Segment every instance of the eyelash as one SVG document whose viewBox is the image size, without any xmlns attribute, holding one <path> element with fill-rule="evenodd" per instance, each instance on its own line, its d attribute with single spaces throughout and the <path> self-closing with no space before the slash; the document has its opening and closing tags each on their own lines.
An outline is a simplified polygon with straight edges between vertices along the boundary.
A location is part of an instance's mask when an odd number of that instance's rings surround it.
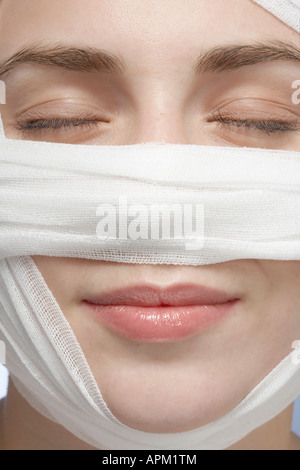
<svg viewBox="0 0 300 470">
<path fill-rule="evenodd" d="M 209 122 L 216 122 L 222 125 L 230 126 L 234 126 L 238 128 L 252 129 L 254 130 L 263 132 L 269 135 L 276 133 L 290 132 L 294 132 L 298 130 L 299 126 L 297 123 L 293 122 L 259 120 L 243 119 L 234 119 L 227 117 L 220 112 L 217 114 L 212 116 L 209 120 Z M 52 119 L 38 119 L 22 123 L 17 121 L 16 128 L 20 133 L 33 132 L 45 129 L 49 129 L 56 130 L 64 128 L 87 126 L 93 126 L 101 122 L 109 122 L 104 120 L 100 121 L 95 119 L 73 118 L 54 118 Z"/>
<path fill-rule="evenodd" d="M 269 135 L 276 133 L 291 132 L 296 132 L 299 128 L 299 124 L 296 122 L 279 121 L 271 120 L 262 120 L 240 119 L 235 119 L 228 117 L 219 112 L 215 115 L 208 121 L 212 122 L 216 122 L 223 125 L 232 126 L 239 127 L 237 128 L 243 127 L 246 129 L 251 129 L 263 132 Z"/>
<path fill-rule="evenodd" d="M 52 119 L 39 119 L 28 121 L 23 124 L 21 122 L 17 121 L 15 128 L 21 133 L 33 131 L 37 131 L 45 129 L 50 129 L 57 130 L 62 128 L 71 127 L 78 127 L 86 125 L 93 126 L 101 121 L 95 119 L 87 118 L 54 118 Z M 104 120 L 100 122 L 108 122 Z"/>
</svg>

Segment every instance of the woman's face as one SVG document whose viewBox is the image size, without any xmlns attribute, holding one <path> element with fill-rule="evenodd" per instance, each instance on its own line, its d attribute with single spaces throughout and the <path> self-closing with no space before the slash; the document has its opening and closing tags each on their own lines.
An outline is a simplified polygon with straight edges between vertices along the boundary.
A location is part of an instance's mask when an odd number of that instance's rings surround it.
<svg viewBox="0 0 300 470">
<path fill-rule="evenodd" d="M 7 104 L 1 107 L 6 135 L 11 138 L 75 143 L 120 145 L 154 141 L 172 143 L 276 148 L 300 150 L 299 107 L 292 102 L 292 82 L 299 78 L 299 66 L 296 60 L 271 60 L 271 45 L 282 49 L 285 41 L 291 48 L 299 46 L 299 36 L 249 0 L 188 0 L 183 2 L 179 0 L 88 0 L 64 0 L 63 4 L 57 0 L 1 0 L 0 5 L 0 62 L 26 47 L 35 47 L 35 63 L 19 63 L 0 78 L 6 82 Z M 190 266 L 121 264 L 98 261 L 34 256 L 35 261 L 76 335 L 107 404 L 115 416 L 128 425 L 141 430 L 156 432 L 175 432 L 196 428 L 230 411 L 291 349 L 292 342 L 300 337 L 300 262 L 245 260 L 195 267 Z M 128 337 L 88 313 L 84 300 L 103 296 L 117 290 L 146 285 L 158 290 L 182 284 L 220 289 L 237 301 L 222 320 L 183 339 L 144 340 Z M 68 47 L 104 51 L 118 60 L 117 65 L 98 54 L 97 67 L 79 64 L 80 57 L 90 61 L 90 56 L 62 52 Z M 42 47 L 49 50 L 43 58 L 36 58 Z M 241 51 L 231 50 L 238 45 L 246 46 Z M 53 65 L 45 65 L 45 56 Z"/>
</svg>

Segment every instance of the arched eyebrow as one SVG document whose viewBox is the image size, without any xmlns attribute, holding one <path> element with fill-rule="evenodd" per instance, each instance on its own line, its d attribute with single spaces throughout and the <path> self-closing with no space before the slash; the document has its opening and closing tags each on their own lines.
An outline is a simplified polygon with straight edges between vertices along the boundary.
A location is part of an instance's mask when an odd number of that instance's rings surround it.
<svg viewBox="0 0 300 470">
<path fill-rule="evenodd" d="M 125 67 L 121 60 L 116 56 L 105 51 L 90 47 L 72 47 L 64 45 L 29 45 L 21 49 L 0 63 L 0 76 L 10 71 L 17 66 L 21 64 L 36 64 L 40 65 L 60 67 L 68 70 L 86 72 L 91 72 L 122 73 Z"/>
<path fill-rule="evenodd" d="M 207 51 L 202 53 L 198 58 L 195 65 L 195 71 L 196 75 L 207 72 L 220 73 L 235 70 L 246 66 L 269 62 L 280 61 L 286 61 L 297 62 L 300 66 L 300 49 L 293 44 L 279 41 L 275 41 L 267 43 L 258 43 L 246 45 L 230 45 L 223 47 L 216 47 Z"/>
<path fill-rule="evenodd" d="M 10 71 L 17 66 L 21 64 L 39 64 L 39 65 L 60 67 L 68 70 L 84 72 L 97 72 L 118 74 L 122 74 L 126 68 L 124 62 L 118 57 L 106 51 L 90 47 L 71 47 L 67 45 L 59 44 L 53 45 L 29 45 L 22 48 L 11 56 L 0 62 L 0 76 Z M 277 41 L 275 42 L 250 44 L 242 45 L 230 45 L 222 47 L 214 47 L 205 51 L 200 54 L 193 67 L 196 76 L 206 72 L 220 73 L 235 70 L 246 66 L 269 62 L 280 61 L 300 62 L 300 49 L 291 43 Z"/>
</svg>

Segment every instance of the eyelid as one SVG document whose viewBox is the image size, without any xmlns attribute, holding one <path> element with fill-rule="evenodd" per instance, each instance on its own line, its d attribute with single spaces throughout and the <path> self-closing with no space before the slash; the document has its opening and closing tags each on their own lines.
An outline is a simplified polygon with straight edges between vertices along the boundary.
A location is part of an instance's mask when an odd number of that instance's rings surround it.
<svg viewBox="0 0 300 470">
<path fill-rule="evenodd" d="M 65 115 L 61 116 L 55 116 L 51 117 L 45 113 L 41 113 L 34 115 L 33 113 L 20 119 L 16 119 L 14 127 L 17 131 L 21 133 L 32 132 L 36 132 L 46 130 L 59 130 L 65 128 L 78 127 L 86 125 L 95 125 L 99 123 L 110 123 L 110 119 L 108 117 L 100 116 L 100 114 L 96 116 L 94 113 L 89 113 L 86 112 L 82 113 L 78 113 L 74 116 L 66 117 Z"/>
<path fill-rule="evenodd" d="M 48 124 L 48 127 L 53 126 L 53 128 L 64 127 L 71 125 L 75 127 L 79 125 L 91 123 L 106 122 L 110 122 L 104 120 L 84 118 L 85 119 L 79 118 L 48 118 L 46 119 L 40 119 L 28 120 L 23 123 L 20 121 L 16 121 L 17 127 L 26 127 L 36 129 L 40 128 L 47 127 L 42 125 L 39 127 L 38 123 Z"/>
<path fill-rule="evenodd" d="M 20 115 L 15 116 L 16 121 L 20 122 L 24 121 L 32 121 L 58 119 L 71 119 L 94 120 L 101 120 L 105 121 L 105 120 L 109 121 L 110 117 L 107 113 L 99 111 L 100 112 L 84 111 L 75 110 L 71 112 L 69 110 L 49 112 L 43 111 L 33 111 L 29 111 L 24 113 L 20 116 Z"/>
<path fill-rule="evenodd" d="M 56 119 L 68 119 L 97 120 L 105 122 L 109 122 L 113 117 L 113 113 L 108 110 L 105 106 L 96 105 L 92 103 L 83 102 L 69 98 L 65 98 L 64 101 L 60 100 L 53 100 L 41 103 L 15 114 L 14 120 L 22 124 L 29 121 L 47 120 Z"/>
<path fill-rule="evenodd" d="M 228 111 L 219 110 L 207 118 L 208 123 L 216 122 L 224 126 L 228 126 L 243 127 L 247 129 L 251 129 L 271 134 L 282 132 L 297 132 L 300 128 L 300 121 L 296 118 L 285 118 L 281 116 L 280 117 L 271 115 L 268 112 L 266 117 L 246 117 L 247 111 L 242 116 L 241 113 L 232 112 Z M 253 116 L 253 111 L 251 113 Z"/>
<path fill-rule="evenodd" d="M 14 127 L 20 133 L 24 135 L 26 133 L 35 132 L 64 130 L 72 128 L 77 128 L 86 126 L 93 127 L 98 124 L 109 123 L 110 121 L 106 118 L 99 119 L 98 115 L 95 119 L 95 115 L 90 113 L 81 113 L 75 117 L 46 117 L 44 113 L 37 116 L 21 120 L 17 120 Z M 269 135 L 277 133 L 290 132 L 297 132 L 300 128 L 299 122 L 291 119 L 286 120 L 280 119 L 281 120 L 269 119 L 251 119 L 232 112 L 218 110 L 218 112 L 209 117 L 206 122 L 215 122 L 224 127 L 233 126 L 237 128 L 243 128 L 254 131 L 259 131 Z"/>
<path fill-rule="evenodd" d="M 210 116 L 216 113 L 220 110 L 225 113 L 235 114 L 244 113 L 256 113 L 275 119 L 283 119 L 287 115 L 295 117 L 299 117 L 299 106 L 297 111 L 290 98 L 292 94 L 289 94 L 289 100 L 282 101 L 273 97 L 273 99 L 253 96 L 249 96 L 241 98 L 234 98 L 225 100 L 218 103 L 213 109 L 209 109 Z"/>
</svg>

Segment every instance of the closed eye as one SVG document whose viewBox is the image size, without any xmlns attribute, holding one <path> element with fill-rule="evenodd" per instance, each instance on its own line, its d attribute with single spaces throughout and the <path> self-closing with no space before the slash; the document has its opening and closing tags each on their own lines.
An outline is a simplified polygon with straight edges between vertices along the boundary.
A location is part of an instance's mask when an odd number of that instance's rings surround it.
<svg viewBox="0 0 300 470">
<path fill-rule="evenodd" d="M 22 122 L 17 121 L 15 127 L 20 133 L 25 134 L 23 133 L 33 132 L 45 129 L 49 129 L 56 130 L 75 127 L 76 128 L 85 126 L 92 127 L 99 124 L 104 122 L 108 123 L 109 121 L 104 119 L 100 121 L 99 119 L 91 118 L 54 118 L 50 119 L 39 119 L 29 120 L 22 123 Z"/>
<path fill-rule="evenodd" d="M 300 127 L 299 122 L 295 121 L 264 120 L 246 119 L 241 119 L 231 118 L 224 115 L 220 112 L 209 119 L 209 122 L 216 122 L 224 126 L 233 126 L 239 128 L 243 128 L 263 132 L 269 135 L 277 133 L 291 132 L 295 132 L 299 131 Z"/>
</svg>

